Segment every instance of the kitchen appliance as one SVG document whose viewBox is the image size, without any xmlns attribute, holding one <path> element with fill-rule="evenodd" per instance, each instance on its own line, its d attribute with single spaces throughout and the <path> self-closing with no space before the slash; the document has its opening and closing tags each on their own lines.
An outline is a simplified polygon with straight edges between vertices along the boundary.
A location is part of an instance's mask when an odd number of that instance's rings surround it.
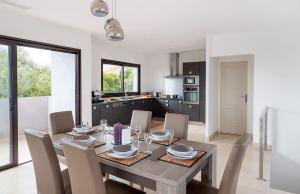
<svg viewBox="0 0 300 194">
<path fill-rule="evenodd" d="M 184 89 L 183 94 L 184 92 L 183 99 L 183 103 L 188 104 L 199 104 L 199 87 L 197 86 L 184 86 Z"/>
<path fill-rule="evenodd" d="M 103 91 L 95 90 L 96 91 L 92 91 L 92 103 L 100 103 L 104 101 L 102 98 L 103 94 L 104 94 Z"/>
<path fill-rule="evenodd" d="M 191 75 L 193 76 L 184 76 L 183 81 L 183 85 L 195 85 L 195 86 L 199 85 L 199 76 L 195 76 Z"/>
</svg>

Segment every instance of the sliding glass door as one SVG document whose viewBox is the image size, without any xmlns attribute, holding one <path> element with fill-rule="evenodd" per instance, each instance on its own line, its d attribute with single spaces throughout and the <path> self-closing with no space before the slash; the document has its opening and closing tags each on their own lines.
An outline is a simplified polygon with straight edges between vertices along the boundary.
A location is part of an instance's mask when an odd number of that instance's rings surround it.
<svg viewBox="0 0 300 194">
<path fill-rule="evenodd" d="M 31 158 L 23 130 L 30 129 L 38 130 L 46 133 L 50 131 L 49 115 L 51 112 L 66 111 L 72 111 L 74 119 L 77 125 L 81 122 L 80 91 L 80 50 L 53 45 L 5 37 L 0 37 L 0 170 L 15 166 L 32 160 Z"/>
<path fill-rule="evenodd" d="M 31 158 L 25 137 L 24 130 L 29 129 L 33 129 L 48 133 L 47 132 L 50 127 L 49 116 L 50 112 L 67 111 L 72 111 L 73 113 L 74 120 L 76 120 L 75 100 L 76 66 L 76 56 L 75 54 L 52 51 L 47 49 L 42 49 L 23 46 L 17 46 L 17 81 L 18 85 L 17 89 L 18 97 L 18 160 L 18 164 L 23 163 L 31 160 Z"/>
<path fill-rule="evenodd" d="M 9 64 L 10 46 L 8 45 L 4 45 L 4 44 L 0 42 L 0 169 L 10 165 L 12 165 L 13 161 L 12 160 L 12 148 L 11 129 L 10 108 L 10 73 L 9 68 L 10 70 Z"/>
</svg>

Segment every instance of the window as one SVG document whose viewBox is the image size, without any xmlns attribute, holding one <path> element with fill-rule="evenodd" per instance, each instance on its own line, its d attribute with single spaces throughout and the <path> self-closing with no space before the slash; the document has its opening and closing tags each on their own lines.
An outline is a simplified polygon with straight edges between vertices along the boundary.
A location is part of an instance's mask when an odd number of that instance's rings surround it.
<svg viewBox="0 0 300 194">
<path fill-rule="evenodd" d="M 125 93 L 129 94 L 134 95 L 140 94 L 140 65 L 136 64 L 129 63 L 117 61 L 102 59 L 102 67 L 101 74 L 102 80 L 101 87 L 102 91 L 104 91 L 106 97 L 111 96 L 121 96 L 125 95 Z"/>
</svg>

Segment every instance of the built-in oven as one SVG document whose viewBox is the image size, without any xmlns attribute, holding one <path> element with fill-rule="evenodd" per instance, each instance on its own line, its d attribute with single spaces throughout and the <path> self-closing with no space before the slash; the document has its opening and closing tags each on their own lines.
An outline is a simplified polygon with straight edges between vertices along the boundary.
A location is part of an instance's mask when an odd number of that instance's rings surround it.
<svg viewBox="0 0 300 194">
<path fill-rule="evenodd" d="M 199 85 L 199 76 L 184 76 L 183 81 L 183 85 Z"/>
<path fill-rule="evenodd" d="M 197 86 L 184 86 L 183 93 L 183 102 L 187 104 L 199 104 L 199 87 Z"/>
</svg>

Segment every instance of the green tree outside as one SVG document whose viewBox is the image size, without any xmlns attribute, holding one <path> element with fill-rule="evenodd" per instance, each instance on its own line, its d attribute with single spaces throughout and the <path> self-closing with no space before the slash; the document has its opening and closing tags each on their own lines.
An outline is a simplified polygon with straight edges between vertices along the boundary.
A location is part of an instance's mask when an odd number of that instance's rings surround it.
<svg viewBox="0 0 300 194">
<path fill-rule="evenodd" d="M 112 73 L 108 72 L 104 72 L 103 77 L 103 91 L 105 92 L 114 93 L 118 93 L 123 92 L 122 87 L 122 77 L 121 73 L 119 74 Z M 133 74 L 133 69 L 131 68 L 124 68 L 124 91 L 128 92 L 132 92 L 134 83 L 133 82 L 134 79 Z"/>
<path fill-rule="evenodd" d="M 51 70 L 49 66 L 41 66 L 35 63 L 29 58 L 28 54 L 22 49 L 18 47 L 17 60 L 18 66 L 17 70 L 18 88 L 18 97 L 23 97 L 46 96 L 51 96 Z M 9 81 L 8 72 L 8 62 L 7 51 L 3 49 L 0 49 L 0 98 L 7 98 L 8 96 Z"/>
</svg>

